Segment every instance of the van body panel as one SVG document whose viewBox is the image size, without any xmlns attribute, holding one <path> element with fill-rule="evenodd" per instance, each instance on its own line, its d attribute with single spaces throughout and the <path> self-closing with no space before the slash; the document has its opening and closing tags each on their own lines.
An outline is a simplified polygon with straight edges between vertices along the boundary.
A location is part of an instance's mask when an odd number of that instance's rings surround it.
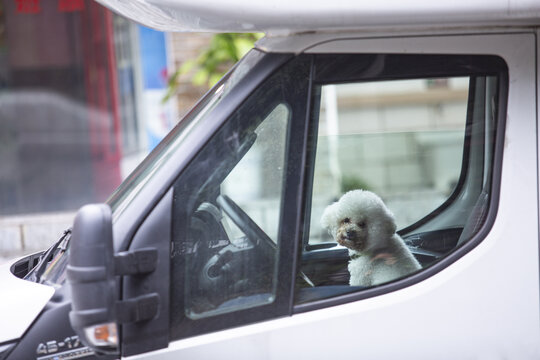
<svg viewBox="0 0 540 360">
<path fill-rule="evenodd" d="M 486 236 L 476 247 L 441 271 L 411 286 L 372 298 L 298 314 L 288 317 L 171 342 L 168 349 L 129 358 L 138 359 L 166 359 L 208 357 L 247 359 L 259 357 L 262 351 L 269 360 L 297 356 L 321 359 L 329 356 L 348 356 L 352 351 L 366 358 L 388 359 L 399 357 L 425 359 L 451 359 L 472 357 L 484 359 L 501 358 L 531 359 L 540 357 L 540 314 L 538 246 L 538 199 L 537 195 L 538 175 L 536 108 L 536 82 L 531 80 L 531 74 L 536 74 L 536 34 L 528 33 L 457 36 L 431 36 L 404 38 L 353 39 L 325 42 L 309 49 L 313 53 L 347 53 L 356 52 L 377 53 L 494 54 L 503 58 L 508 65 L 509 87 L 505 141 L 498 210 L 492 227 L 483 231 Z"/>
<path fill-rule="evenodd" d="M 368 29 L 360 31 L 318 32 L 295 34 L 269 34 L 256 42 L 255 47 L 263 51 L 271 53 L 314 53 L 314 48 L 336 40 L 340 41 L 370 39 L 375 42 L 379 39 L 387 39 L 394 38 L 402 40 L 412 38 L 418 40 L 423 37 L 429 37 L 440 36 L 444 37 L 453 36 L 457 37 L 459 36 L 499 34 L 503 35 L 515 33 L 535 33 L 535 27 L 517 26 L 504 27 L 496 26 L 479 26 L 461 27 L 417 27 L 404 29 L 400 28 L 390 29 Z M 339 51 L 345 51 L 342 47 Z M 321 51 L 322 48 L 316 51 Z"/>
<path fill-rule="evenodd" d="M 375 28 L 404 27 L 421 25 L 448 26 L 468 26 L 472 24 L 493 25 L 535 25 L 539 24 L 540 10 L 539 3 L 533 0 L 507 1 L 501 0 L 486 2 L 481 0 L 445 2 L 435 3 L 423 0 L 416 0 L 405 3 L 395 0 L 377 2 L 342 0 L 330 2 L 320 1 L 287 1 L 247 3 L 243 0 L 237 0 L 224 2 L 209 0 L 195 3 L 185 0 L 139 0 L 133 3 L 120 0 L 97 0 L 102 4 L 123 15 L 144 25 L 164 31 L 257 32 L 294 33 L 301 32 Z"/>
<path fill-rule="evenodd" d="M 0 282 L 3 288 L 1 299 L 0 313 L 0 317 L 2 324 L 0 328 L 0 343 L 7 342 L 13 340 L 19 339 L 32 324 L 41 312 L 54 293 L 53 287 L 35 283 L 18 278 L 13 275 L 10 270 L 11 264 L 17 261 L 0 265 Z"/>
</svg>

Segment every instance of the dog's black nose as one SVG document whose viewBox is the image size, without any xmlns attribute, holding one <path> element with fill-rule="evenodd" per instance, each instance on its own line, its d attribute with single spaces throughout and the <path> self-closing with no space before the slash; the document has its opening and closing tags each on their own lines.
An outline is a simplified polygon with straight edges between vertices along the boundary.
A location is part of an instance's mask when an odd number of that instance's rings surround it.
<svg viewBox="0 0 540 360">
<path fill-rule="evenodd" d="M 352 230 L 347 230 L 346 233 L 347 237 L 350 238 L 354 238 L 356 235 L 356 231 Z"/>
</svg>

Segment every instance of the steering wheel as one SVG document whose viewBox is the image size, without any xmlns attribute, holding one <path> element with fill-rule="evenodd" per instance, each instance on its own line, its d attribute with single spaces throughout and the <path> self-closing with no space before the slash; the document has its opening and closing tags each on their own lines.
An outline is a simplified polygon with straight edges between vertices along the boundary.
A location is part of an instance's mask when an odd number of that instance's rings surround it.
<svg viewBox="0 0 540 360">
<path fill-rule="evenodd" d="M 231 199 L 226 195 L 219 195 L 216 200 L 217 204 L 223 211 L 237 226 L 254 244 L 262 247 L 265 254 L 274 258 L 277 250 L 277 246 L 261 228 Z"/>
</svg>

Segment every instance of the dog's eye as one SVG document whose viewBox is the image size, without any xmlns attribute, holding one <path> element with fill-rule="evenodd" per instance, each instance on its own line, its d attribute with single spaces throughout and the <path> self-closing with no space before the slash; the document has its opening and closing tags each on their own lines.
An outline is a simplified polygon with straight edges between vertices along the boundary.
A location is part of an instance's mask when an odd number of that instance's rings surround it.
<svg viewBox="0 0 540 360">
<path fill-rule="evenodd" d="M 357 225 L 362 228 L 366 226 L 366 223 L 363 221 L 362 221 L 357 224 Z"/>
<path fill-rule="evenodd" d="M 350 223 L 350 219 L 349 218 L 345 218 L 344 220 L 343 218 L 343 223 Z"/>
</svg>

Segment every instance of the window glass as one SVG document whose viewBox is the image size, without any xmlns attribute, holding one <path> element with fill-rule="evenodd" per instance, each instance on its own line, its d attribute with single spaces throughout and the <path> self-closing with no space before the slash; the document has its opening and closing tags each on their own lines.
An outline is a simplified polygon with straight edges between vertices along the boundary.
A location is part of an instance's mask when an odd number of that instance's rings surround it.
<svg viewBox="0 0 540 360">
<path fill-rule="evenodd" d="M 406 277 L 434 264 L 468 242 L 485 222 L 491 201 L 495 140 L 498 118 L 501 74 L 506 70 L 500 59 L 483 57 L 388 55 L 320 55 L 315 61 L 315 78 L 312 90 L 311 139 L 311 177 L 306 205 L 302 256 L 298 269 L 295 304 L 299 304 L 383 285 Z"/>
<path fill-rule="evenodd" d="M 204 191 L 217 195 L 214 200 L 213 195 L 199 199 L 201 202 L 191 219 L 189 241 L 192 245 L 192 256 L 187 256 L 185 269 L 186 279 L 184 291 L 186 317 L 196 319 L 273 302 L 275 296 L 277 253 L 277 233 L 279 222 L 279 212 L 282 195 L 282 184 L 286 135 L 289 113 L 285 105 L 279 103 L 257 128 L 247 130 L 244 136 L 233 138 L 235 148 L 231 153 L 234 159 L 241 159 L 232 169 L 223 168 L 211 173 L 207 183 L 212 185 Z M 208 146 L 224 145 L 217 143 Z"/>
<path fill-rule="evenodd" d="M 133 50 L 135 41 L 129 35 L 137 25 L 114 14 L 97 3 L 80 1 L 72 7 L 63 6 L 63 1 L 8 1 L 2 3 L 0 15 L 0 161 L 3 165 L 0 171 L 0 215 L 10 217 L 24 229 L 38 228 L 33 240 L 24 244 L 22 251 L 29 253 L 42 249 L 43 245 L 51 242 L 58 233 L 72 223 L 74 211 L 86 203 L 103 202 L 120 183 L 125 174 L 124 165 L 129 159 L 129 155 L 143 155 L 147 151 L 140 139 L 139 119 L 135 102 L 137 70 L 134 65 L 137 55 Z M 3 238 L 24 243 L 11 235 L 8 227 L 1 226 Z M 49 215 L 44 221 L 35 217 Z M 54 234 L 52 239 L 41 234 Z M 46 228 L 40 222 L 47 222 Z"/>
<path fill-rule="evenodd" d="M 0 245 L 0 262 L 38 252 L 51 245 L 65 230 L 72 226 L 76 211 L 85 204 L 104 202 L 153 146 L 149 138 L 157 140 L 156 129 L 162 137 L 178 119 L 176 103 L 162 103 L 170 73 L 174 73 L 173 65 L 179 61 L 167 34 L 148 29 L 162 38 L 157 41 L 139 36 L 139 31 L 145 27 L 118 15 L 95 1 L 71 0 L 46 1 L 34 0 L 8 0 L 0 3 L 0 164 Z M 147 77 L 156 81 L 150 87 Z"/>
<path fill-rule="evenodd" d="M 281 192 L 283 188 L 283 178 L 285 147 L 287 131 L 287 125 L 289 118 L 289 108 L 284 104 L 278 104 L 255 131 L 257 137 L 252 147 L 228 175 L 222 184 L 221 192 L 236 201 L 239 205 L 249 216 L 268 236 L 273 242 L 277 242 L 279 219 L 279 211 L 281 203 Z M 232 234 L 234 239 L 239 235 L 238 231 Z M 232 229 L 241 230 L 233 224 Z"/>
<path fill-rule="evenodd" d="M 290 238 L 284 243 L 280 235 L 296 224 L 286 216 L 289 201 L 297 197 L 289 195 L 298 192 L 298 176 L 293 176 L 298 170 L 298 148 L 302 146 L 302 131 L 292 131 L 305 120 L 308 96 L 308 66 L 292 61 L 266 80 L 233 112 L 177 179 L 174 186 L 172 262 L 171 275 L 171 338 L 178 338 L 269 318 L 290 310 L 290 291 L 292 280 L 289 275 L 293 254 L 294 238 Z M 278 278 L 283 279 L 282 266 L 287 266 L 287 280 L 278 284 Z M 231 94 L 225 96 L 231 101 L 237 101 Z M 217 116 L 213 111 L 207 116 Z"/>
<path fill-rule="evenodd" d="M 393 211 L 397 227 L 401 229 L 419 220 L 439 206 L 452 194 L 459 180 L 463 155 L 464 132 L 466 122 L 469 79 L 464 77 L 453 78 L 401 80 L 331 85 L 322 85 L 313 193 L 312 219 L 320 218 L 326 205 L 349 190 L 362 189 L 377 193 Z M 320 222 L 314 221 L 311 225 L 310 244 L 331 240 L 326 229 L 321 229 Z"/>
</svg>

